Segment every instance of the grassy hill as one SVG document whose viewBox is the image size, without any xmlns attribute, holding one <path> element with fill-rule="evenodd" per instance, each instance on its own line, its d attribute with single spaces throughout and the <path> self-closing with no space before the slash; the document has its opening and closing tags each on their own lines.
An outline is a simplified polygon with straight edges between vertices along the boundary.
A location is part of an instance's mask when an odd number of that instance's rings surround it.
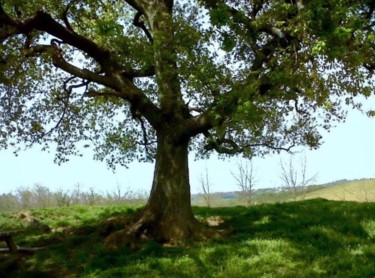
<svg viewBox="0 0 375 278">
<path fill-rule="evenodd" d="M 375 202 L 375 179 L 361 179 L 363 180 L 345 181 L 331 185 L 329 184 L 319 189 L 309 192 L 305 195 L 305 199 L 322 198 L 329 200 L 349 201 L 366 202 Z"/>
<path fill-rule="evenodd" d="M 363 179 L 359 180 L 341 180 L 325 184 L 309 186 L 306 190 L 302 188 L 298 190 L 298 195 L 297 200 L 312 199 L 320 198 L 329 200 L 344 201 L 369 202 L 375 202 L 375 179 Z M 279 203 L 293 201 L 293 193 L 289 190 L 282 187 L 277 188 L 255 189 L 252 198 L 252 205 Z M 210 201 L 212 207 L 221 207 L 242 205 L 246 205 L 245 200 L 241 198 L 241 192 L 219 192 L 211 194 Z M 202 194 L 194 194 L 192 200 L 192 204 L 196 206 L 208 206 Z"/>
<path fill-rule="evenodd" d="M 148 197 L 147 193 L 127 191 L 119 197 L 116 192 L 112 194 L 109 193 L 105 194 L 96 193 L 93 188 L 86 192 L 78 188 L 73 191 L 52 191 L 47 187 L 37 184 L 32 187 L 26 187 L 17 189 L 17 191 L 4 194 L 0 194 L 0 212 L 42 208 L 61 207 L 72 205 L 79 206 L 77 205 L 101 206 L 119 204 L 136 205 L 144 205 Z M 327 184 L 308 186 L 307 191 L 303 188 L 298 189 L 299 200 L 307 199 L 320 198 L 331 200 L 366 202 L 372 201 L 375 202 L 375 179 L 363 179 L 354 181 L 342 180 Z M 251 196 L 251 205 L 269 204 L 286 202 L 294 200 L 294 195 L 292 191 L 284 187 L 279 187 L 275 188 L 255 188 Z M 209 200 L 210 206 L 216 207 L 244 206 L 249 205 L 244 194 L 238 191 L 236 192 L 215 192 L 209 195 Z M 203 194 L 192 194 L 192 206 L 207 206 L 207 196 Z"/>
<path fill-rule="evenodd" d="M 0 277 L 101 277 L 230 277 L 345 277 L 375 277 L 375 203 L 344 202 L 316 199 L 294 202 L 260 205 L 247 208 L 243 207 L 210 208 L 197 207 L 193 210 L 198 218 L 209 223 L 216 222 L 217 228 L 223 232 L 223 238 L 212 241 L 192 243 L 184 247 L 166 246 L 144 239 L 137 252 L 123 246 L 115 250 L 106 249 L 102 242 L 108 234 L 124 227 L 129 219 L 136 213 L 136 209 L 122 205 L 101 207 L 78 206 L 50 209 L 38 209 L 25 212 L 0 213 L 0 226 L 2 230 L 21 229 L 25 231 L 15 238 L 17 244 L 24 247 L 47 246 L 33 255 L 18 255 L 0 254 Z M 50 228 L 50 233 L 43 232 L 37 227 L 27 223 L 22 215 L 36 219 Z"/>
</svg>

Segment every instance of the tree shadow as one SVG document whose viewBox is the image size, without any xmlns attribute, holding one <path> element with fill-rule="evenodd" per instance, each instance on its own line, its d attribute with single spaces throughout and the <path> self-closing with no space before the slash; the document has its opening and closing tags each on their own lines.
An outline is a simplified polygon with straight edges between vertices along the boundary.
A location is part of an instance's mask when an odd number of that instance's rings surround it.
<svg viewBox="0 0 375 278">
<path fill-rule="evenodd" d="M 174 246 L 167 247 L 147 239 L 136 253 L 127 247 L 120 247 L 114 251 L 104 247 L 104 238 L 111 232 L 122 229 L 137 212 L 133 210 L 106 210 L 93 221 L 87 221 L 81 225 L 47 235 L 33 242 L 37 244 L 48 245 L 47 249 L 36 253 L 32 257 L 15 259 L 8 257 L 0 257 L 0 274 L 6 273 L 6 277 L 62 277 L 99 272 L 104 277 L 119 275 L 132 276 L 135 272 L 158 277 L 167 273 L 170 277 L 201 277 L 199 273 L 204 273 L 203 277 L 212 277 L 233 273 L 242 278 L 244 272 L 255 277 L 263 275 L 264 271 L 280 268 L 288 275 L 298 277 L 299 268 L 319 263 L 320 270 L 333 275 L 340 269 L 347 268 L 348 273 L 352 273 L 355 265 L 359 267 L 356 273 L 360 275 L 369 275 L 371 267 L 375 270 L 375 250 L 361 250 L 360 247 L 375 241 L 363 227 L 363 221 L 375 221 L 375 203 L 362 204 L 350 202 L 338 202 L 319 199 L 279 204 L 254 206 L 249 208 L 241 207 L 211 208 L 195 207 L 194 212 L 198 218 L 203 219 L 214 216 L 223 220 L 215 229 L 225 231 L 223 238 L 182 247 Z M 30 231 L 21 241 L 30 242 L 27 236 L 34 237 L 36 231 Z M 311 267 L 310 272 L 306 271 L 301 273 L 308 276 L 318 275 Z M 276 272 L 270 272 L 271 277 Z"/>
<path fill-rule="evenodd" d="M 211 256 L 221 262 L 234 254 L 240 254 L 245 245 L 255 250 L 245 250 L 247 257 L 256 256 L 259 252 L 258 248 L 269 241 L 287 244 L 292 254 L 287 254 L 296 262 L 307 265 L 318 262 L 321 272 L 334 275 L 347 268 L 348 273 L 358 272 L 359 277 L 370 277 L 375 274 L 375 248 L 363 247 L 375 242 L 375 238 L 364 229 L 363 223 L 367 221 L 375 221 L 375 203 L 364 203 L 329 201 L 322 199 L 313 200 L 284 203 L 280 204 L 255 206 L 248 209 L 239 207 L 220 209 L 213 208 L 209 212 L 198 208 L 197 213 L 201 215 L 219 215 L 225 218 L 224 228 L 231 230 L 231 234 L 220 244 L 216 246 L 216 250 Z M 310 275 L 319 275 L 310 269 Z M 297 268 L 292 276 L 298 275 Z M 321 262 L 327 264 L 324 269 Z M 309 274 L 304 271 L 302 277 Z M 254 272 L 253 275 L 262 275 Z M 278 254 L 284 254 L 281 250 Z"/>
</svg>

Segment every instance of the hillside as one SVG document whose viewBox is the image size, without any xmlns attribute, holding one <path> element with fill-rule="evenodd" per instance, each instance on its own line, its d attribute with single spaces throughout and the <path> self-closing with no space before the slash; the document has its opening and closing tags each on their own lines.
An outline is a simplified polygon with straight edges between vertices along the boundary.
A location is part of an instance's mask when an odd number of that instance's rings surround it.
<svg viewBox="0 0 375 278">
<path fill-rule="evenodd" d="M 307 192 L 302 188 L 298 190 L 298 200 L 321 198 L 329 200 L 347 201 L 366 202 L 375 202 L 375 179 L 347 180 L 344 179 L 324 184 L 309 186 Z M 293 195 L 291 191 L 282 187 L 274 188 L 255 189 L 252 196 L 252 204 L 264 204 L 286 202 L 293 200 Z M 210 204 L 214 207 L 221 207 L 242 205 L 246 205 L 245 201 L 241 196 L 241 192 L 215 192 L 210 195 Z M 192 194 L 192 204 L 195 206 L 207 206 L 207 202 L 204 198 L 204 194 Z"/>
<path fill-rule="evenodd" d="M 305 195 L 305 199 L 322 198 L 329 200 L 351 201 L 364 202 L 375 202 L 375 179 L 361 179 L 363 180 L 344 181 L 340 183 L 336 183 L 332 185 L 328 185 L 323 188 L 310 192 Z"/>
</svg>

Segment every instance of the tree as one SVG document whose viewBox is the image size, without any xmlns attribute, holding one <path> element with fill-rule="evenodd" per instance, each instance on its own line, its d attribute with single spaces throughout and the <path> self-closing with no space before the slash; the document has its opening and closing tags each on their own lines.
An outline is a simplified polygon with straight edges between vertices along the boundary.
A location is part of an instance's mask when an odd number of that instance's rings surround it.
<svg viewBox="0 0 375 278">
<path fill-rule="evenodd" d="M 59 188 L 54 194 L 54 198 L 57 205 L 57 206 L 62 207 L 68 207 L 71 205 L 72 201 L 72 197 L 69 193 L 69 191 L 65 191 L 63 188 Z"/>
<path fill-rule="evenodd" d="M 246 157 L 265 154 L 271 151 L 289 150 L 296 145 L 306 145 L 316 149 L 320 144 L 320 127 L 330 128 L 330 123 L 343 118 L 342 101 L 355 105 L 353 97 L 358 94 L 369 96 L 374 87 L 371 77 L 375 67 L 374 2 L 370 0 L 349 1 L 257 0 L 252 1 L 206 0 L 187 1 L 159 0 L 49 0 L 27 1 L 0 0 L 1 75 L 0 146 L 20 148 L 20 141 L 28 145 L 41 144 L 44 150 L 50 148 L 53 141 L 57 147 L 56 161 L 60 163 L 68 160 L 68 155 L 80 155 L 81 147 L 91 147 L 96 151 L 95 159 L 106 160 L 110 166 L 124 165 L 132 159 L 155 162 L 155 171 L 150 197 L 143 212 L 131 227 L 110 237 L 107 242 L 116 245 L 138 237 L 142 234 L 159 241 L 178 242 L 188 239 L 197 240 L 212 236 L 213 232 L 202 225 L 194 218 L 191 207 L 188 162 L 188 150 L 196 149 L 199 157 L 206 157 L 215 151 L 224 156 L 242 154 Z"/>
<path fill-rule="evenodd" d="M 242 162 L 237 164 L 237 173 L 232 173 L 232 175 L 235 179 L 240 190 L 241 196 L 245 199 L 246 203 L 246 206 L 250 206 L 252 203 L 252 199 L 254 190 L 256 183 L 255 176 L 255 172 L 252 161 L 249 162 L 251 163 L 242 163 Z"/>
<path fill-rule="evenodd" d="M 81 188 L 81 184 L 80 183 L 76 183 L 74 186 L 74 189 L 71 194 L 71 201 L 73 205 L 77 205 L 83 203 L 83 195 L 84 195 Z"/>
<path fill-rule="evenodd" d="M 293 200 L 296 201 L 299 194 L 297 194 L 302 192 L 302 196 L 304 199 L 306 192 L 307 188 L 316 178 L 316 174 L 308 179 L 307 174 L 307 161 L 306 156 L 298 163 L 299 167 L 296 167 L 292 156 L 290 156 L 288 166 L 285 166 L 284 162 L 281 159 L 280 164 L 282 172 L 281 177 L 282 180 L 287 189 L 292 193 Z"/>
<path fill-rule="evenodd" d="M 50 191 L 48 187 L 44 186 L 41 184 L 35 184 L 32 189 L 32 194 L 33 198 L 32 198 L 35 204 L 35 207 L 47 208 L 48 207 L 51 205 L 51 197 L 52 193 Z"/>
<path fill-rule="evenodd" d="M 132 193 L 130 190 L 123 192 L 121 184 L 117 182 L 116 187 L 116 189 L 111 193 L 107 193 L 107 199 L 111 200 L 116 204 L 124 203 L 130 197 Z"/>
<path fill-rule="evenodd" d="M 208 171 L 206 167 L 205 174 L 206 175 L 201 175 L 200 180 L 201 187 L 203 191 L 203 193 L 202 195 L 208 207 L 211 207 L 212 196 L 211 191 L 211 184 L 209 180 Z"/>
<path fill-rule="evenodd" d="M 34 208 L 35 203 L 33 201 L 33 192 L 28 188 L 23 187 L 19 187 L 16 189 L 16 193 L 20 202 L 20 205 L 21 209 L 29 209 Z"/>
</svg>

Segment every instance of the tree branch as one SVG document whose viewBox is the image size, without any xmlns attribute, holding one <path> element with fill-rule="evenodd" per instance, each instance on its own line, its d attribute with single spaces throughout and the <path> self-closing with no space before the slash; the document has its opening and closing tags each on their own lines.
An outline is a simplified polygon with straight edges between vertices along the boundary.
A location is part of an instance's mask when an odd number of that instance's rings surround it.
<svg viewBox="0 0 375 278">
<path fill-rule="evenodd" d="M 34 56 L 41 53 L 48 53 L 50 56 L 54 65 L 64 71 L 76 77 L 92 82 L 100 84 L 112 89 L 105 92 L 94 91 L 92 90 L 86 92 L 84 96 L 92 97 L 103 96 L 109 96 L 118 97 L 130 102 L 132 106 L 144 116 L 155 129 L 159 127 L 162 121 L 161 116 L 160 109 L 156 106 L 127 78 L 125 78 L 121 75 L 103 76 L 88 70 L 79 68 L 67 62 L 62 55 L 62 51 L 58 46 L 58 44 L 54 38 L 51 45 L 40 45 L 28 49 L 30 55 Z"/>
<path fill-rule="evenodd" d="M 191 117 L 184 121 L 175 129 L 176 139 L 178 141 L 184 141 L 196 136 L 197 135 L 203 133 L 205 133 L 213 127 L 213 121 L 212 117 L 210 117 L 208 113 L 201 113 L 203 114 L 193 117 Z"/>
<path fill-rule="evenodd" d="M 84 93 L 83 97 L 117 97 L 124 98 L 123 94 L 120 92 L 113 90 L 104 89 L 100 91 L 95 90 L 91 89 L 89 89 Z"/>
<path fill-rule="evenodd" d="M 69 63 L 64 59 L 62 55 L 62 50 L 58 46 L 55 39 L 51 40 L 51 45 L 40 45 L 33 47 L 29 48 L 28 55 L 34 55 L 38 53 L 49 53 L 52 59 L 53 65 L 72 75 L 76 77 L 103 85 L 108 87 L 113 88 L 113 80 L 105 76 L 99 75 L 93 72 L 86 69 L 82 69 Z"/>
<path fill-rule="evenodd" d="M 214 150 L 219 153 L 222 154 L 234 155 L 237 154 L 242 153 L 247 149 L 255 148 L 260 147 L 265 147 L 269 149 L 271 149 L 275 151 L 285 151 L 290 153 L 292 148 L 295 146 L 293 145 L 288 146 L 290 147 L 279 147 L 268 144 L 267 143 L 249 144 L 242 146 L 238 145 L 237 143 L 230 139 L 224 138 L 220 139 L 210 141 L 205 147 L 204 147 L 206 151 L 209 151 Z"/>
<path fill-rule="evenodd" d="M 135 16 L 134 21 L 133 19 L 133 24 L 137 27 L 141 28 L 146 35 L 150 42 L 153 43 L 153 39 L 150 33 L 145 25 L 143 21 L 140 20 L 140 19 L 143 14 L 141 11 L 138 11 Z"/>
<path fill-rule="evenodd" d="M 131 79 L 139 77 L 147 77 L 154 76 L 155 74 L 155 67 L 153 66 L 151 66 L 146 68 L 138 70 L 134 70 L 134 69 L 123 72 L 123 76 L 126 78 L 130 78 Z"/>
<path fill-rule="evenodd" d="M 8 16 L 0 4 L 0 23 L 1 25 L 14 28 L 13 32 L 7 32 L 6 36 L 10 36 L 16 34 L 27 34 L 35 30 L 43 31 L 57 38 L 63 42 L 72 46 L 86 53 L 100 64 L 103 69 L 108 69 L 119 68 L 119 66 L 115 60 L 111 58 L 110 52 L 99 46 L 92 41 L 74 32 L 67 27 L 63 26 L 55 20 L 47 13 L 39 11 L 34 16 L 24 20 L 14 19 Z"/>
<path fill-rule="evenodd" d="M 143 15 L 144 11 L 145 1 L 129 0 L 125 0 L 126 4 L 127 3 L 136 10 L 142 13 Z"/>
<path fill-rule="evenodd" d="M 68 13 L 70 9 L 77 0 L 71 0 L 67 5 L 65 9 L 62 14 L 62 18 L 68 30 L 71 30 L 69 31 L 74 32 L 73 28 L 72 27 L 69 22 L 68 17 Z"/>
</svg>

